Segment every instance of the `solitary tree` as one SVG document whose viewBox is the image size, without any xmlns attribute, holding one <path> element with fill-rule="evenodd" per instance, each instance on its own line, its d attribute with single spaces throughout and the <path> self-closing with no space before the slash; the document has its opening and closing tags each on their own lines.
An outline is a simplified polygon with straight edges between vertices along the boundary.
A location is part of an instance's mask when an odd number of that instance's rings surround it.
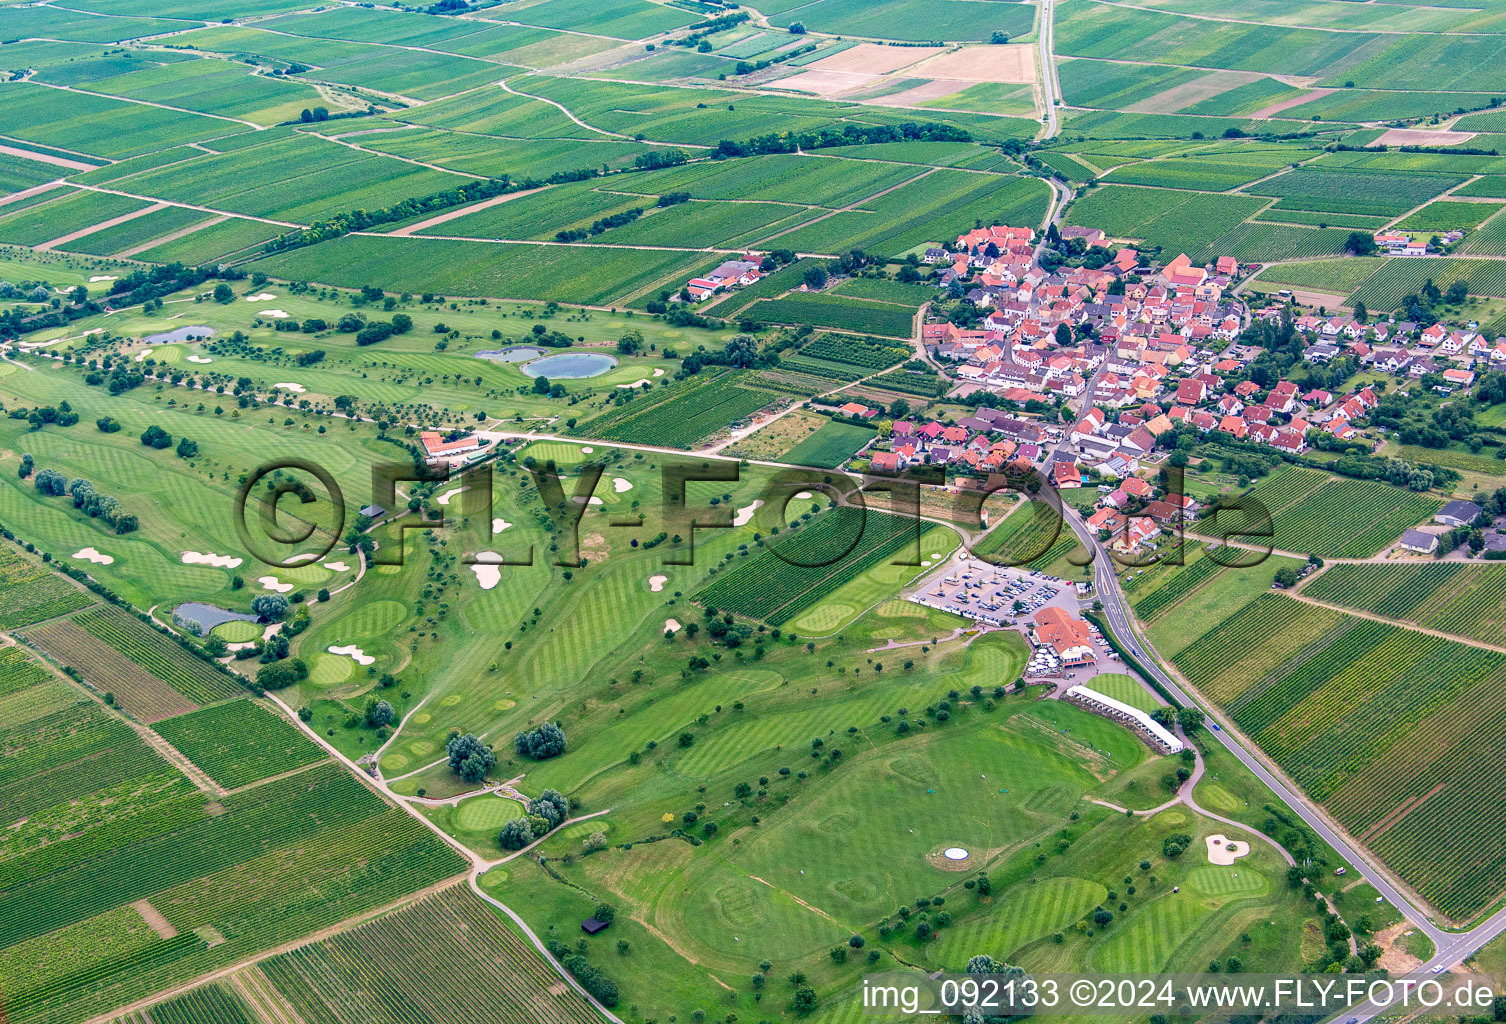
<svg viewBox="0 0 1506 1024">
<path fill-rule="evenodd" d="M 251 601 L 251 610 L 262 622 L 280 622 L 285 618 L 288 607 L 288 602 L 286 598 L 278 594 L 258 596 Z"/>
</svg>

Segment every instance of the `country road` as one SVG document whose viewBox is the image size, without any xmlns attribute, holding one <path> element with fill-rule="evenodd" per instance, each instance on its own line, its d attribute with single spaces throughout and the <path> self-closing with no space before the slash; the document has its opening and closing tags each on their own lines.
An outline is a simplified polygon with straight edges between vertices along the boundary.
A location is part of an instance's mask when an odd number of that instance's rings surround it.
<svg viewBox="0 0 1506 1024">
<path fill-rule="evenodd" d="M 1376 889 L 1436 945 L 1435 956 L 1418 970 L 1424 974 L 1438 967 L 1451 968 L 1506 930 L 1506 909 L 1500 910 L 1472 929 L 1460 932 L 1446 931 L 1436 925 L 1393 885 L 1367 854 L 1361 852 L 1336 832 L 1303 795 L 1272 773 L 1258 756 L 1250 752 L 1229 733 L 1228 723 L 1215 708 L 1195 700 L 1154 660 L 1133 619 L 1115 573 L 1108 551 L 1072 508 L 1064 507 L 1064 517 L 1081 542 L 1094 555 L 1094 586 L 1111 629 L 1152 676 L 1183 704 L 1203 707 L 1210 724 L 1209 733 L 1283 801 L 1347 861 L 1355 866 Z M 1358 1014 L 1362 1022 L 1381 1013 L 1379 1009 Z"/>
<path fill-rule="evenodd" d="M 1038 33 L 1042 76 L 1043 98 L 1046 110 L 1045 116 L 1047 124 L 1042 139 L 1049 139 L 1058 134 L 1059 128 L 1056 107 L 1057 97 L 1055 93 L 1055 74 L 1053 60 L 1053 0 L 1041 0 L 1041 10 Z"/>
</svg>

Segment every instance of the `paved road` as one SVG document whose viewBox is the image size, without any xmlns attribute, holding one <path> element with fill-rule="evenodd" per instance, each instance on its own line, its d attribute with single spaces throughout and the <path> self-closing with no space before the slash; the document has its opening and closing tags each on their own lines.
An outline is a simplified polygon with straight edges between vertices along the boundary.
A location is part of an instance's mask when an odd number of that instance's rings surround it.
<svg viewBox="0 0 1506 1024">
<path fill-rule="evenodd" d="M 1449 932 L 1438 927 L 1385 877 L 1370 859 L 1335 832 L 1304 796 L 1268 770 L 1262 761 L 1230 735 L 1226 723 L 1212 708 L 1204 708 L 1210 723 L 1217 722 L 1222 726 L 1207 731 L 1278 796 L 1349 863 L 1355 866 L 1376 889 L 1436 945 L 1436 955 L 1418 970 L 1423 974 L 1437 967 L 1452 968 L 1506 929 L 1506 909 L 1499 911 L 1474 928 L 1464 932 Z M 1147 651 L 1118 582 L 1109 553 L 1072 508 L 1066 507 L 1063 512 L 1071 529 L 1094 556 L 1094 582 L 1098 600 L 1103 604 L 1104 614 L 1114 633 L 1156 680 L 1184 704 L 1202 706 L 1159 666 Z M 1380 1010 L 1358 1014 L 1362 1022 L 1378 1014 Z"/>
<path fill-rule="evenodd" d="M 1052 138 L 1058 133 L 1059 129 L 1056 107 L 1055 76 L 1052 51 L 1053 43 L 1053 0 L 1042 0 L 1040 21 L 1038 33 L 1040 52 L 1044 103 L 1046 108 L 1047 127 L 1042 139 Z"/>
</svg>

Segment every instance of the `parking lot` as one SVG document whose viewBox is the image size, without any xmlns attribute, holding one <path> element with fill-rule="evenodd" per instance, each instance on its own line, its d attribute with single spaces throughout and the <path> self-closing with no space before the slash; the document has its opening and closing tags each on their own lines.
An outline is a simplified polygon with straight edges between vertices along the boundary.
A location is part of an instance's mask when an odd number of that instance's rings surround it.
<svg viewBox="0 0 1506 1024">
<path fill-rule="evenodd" d="M 997 628 L 1018 628 L 1029 638 L 1034 615 L 1049 606 L 1056 606 L 1080 618 L 1080 598 L 1086 599 L 1074 583 L 1039 571 L 1013 567 L 997 567 L 982 561 L 965 559 L 949 564 L 942 573 L 927 578 L 907 599 Z M 1107 644 L 1095 625 L 1088 623 L 1099 659 L 1096 665 L 1069 666 L 1064 670 L 1051 646 L 1033 646 L 1026 676 L 1062 676 L 1081 682 L 1102 671 L 1122 671 L 1118 657 Z"/>
</svg>

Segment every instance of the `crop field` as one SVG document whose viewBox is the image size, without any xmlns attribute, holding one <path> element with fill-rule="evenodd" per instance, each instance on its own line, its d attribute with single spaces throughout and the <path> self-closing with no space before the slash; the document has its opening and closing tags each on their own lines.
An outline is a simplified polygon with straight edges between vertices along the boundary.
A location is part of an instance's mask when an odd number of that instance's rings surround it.
<svg viewBox="0 0 1506 1024">
<path fill-rule="evenodd" d="M 1151 98 L 1169 89 L 1200 78 L 1203 73 L 1192 69 L 1076 59 L 1061 62 L 1057 67 L 1066 103 L 1076 106 L 1110 109 L 1122 109 Z"/>
<path fill-rule="evenodd" d="M 1249 187 L 1250 193 L 1282 198 L 1284 207 L 1314 211 L 1386 215 L 1397 215 L 1406 212 L 1466 179 L 1461 176 L 1427 173 L 1404 174 L 1358 170 L 1326 170 L 1315 167 L 1301 167 L 1290 172 Z"/>
<path fill-rule="evenodd" d="M 222 1024 L 256 1024 L 259 1019 L 233 992 L 218 983 L 212 982 L 151 1006 L 149 1015 L 140 1012 L 124 1016 L 111 1024 Z"/>
<path fill-rule="evenodd" d="M 1258 222 L 1268 222 L 1321 227 L 1335 227 L 1367 229 L 1372 232 L 1379 230 L 1390 218 L 1383 216 L 1373 216 L 1358 214 L 1339 214 L 1289 210 L 1273 207 L 1256 215 L 1254 220 Z"/>
<path fill-rule="evenodd" d="M 1506 174 L 1486 174 L 1459 187 L 1451 194 L 1459 196 L 1477 196 L 1495 198 L 1506 198 Z"/>
<path fill-rule="evenodd" d="M 1148 244 L 1184 251 L 1197 260 L 1208 258 L 1207 254 L 1220 247 L 1218 243 L 1225 235 L 1242 228 L 1241 222 L 1263 206 L 1265 201 L 1252 197 L 1107 185 L 1094 190 L 1069 208 L 1067 219 L 1069 224 L 1099 227 L 1112 237 L 1139 239 Z"/>
<path fill-rule="evenodd" d="M 695 596 L 701 603 L 763 620 L 779 626 L 828 595 L 859 574 L 893 556 L 904 556 L 902 549 L 916 537 L 916 524 L 904 518 L 842 506 L 821 514 L 778 544 L 779 554 L 767 549 L 733 564 Z"/>
<path fill-rule="evenodd" d="M 159 169 L 145 171 L 117 182 L 115 188 L 247 215 L 304 223 L 348 209 L 381 207 L 408 196 L 422 196 L 455 187 L 470 179 L 415 166 L 388 157 L 363 153 L 302 134 L 219 155 L 210 155 Z"/>
<path fill-rule="evenodd" d="M 451 295 L 525 298 L 597 305 L 622 304 L 627 297 L 660 281 L 681 283 L 706 261 L 703 253 L 637 249 L 609 249 L 564 245 L 546 246 L 437 239 L 423 241 L 371 236 L 346 236 L 316 245 L 273 255 L 250 264 L 254 269 L 280 277 L 356 288 L 379 279 L 390 289 Z"/>
<path fill-rule="evenodd" d="M 1475 255 L 1506 255 L 1506 221 L 1496 215 L 1467 236 L 1461 251 Z M 1483 209 L 1493 213 L 1501 208 L 1494 205 L 1483 205 Z M 1457 206 L 1466 204 L 1449 204 Z"/>
<path fill-rule="evenodd" d="M 781 456 L 781 461 L 822 468 L 835 468 L 839 466 L 875 437 L 877 432 L 869 428 L 843 423 L 828 421 L 815 432 L 801 441 Z"/>
<path fill-rule="evenodd" d="M 760 300 L 747 309 L 744 315 L 752 319 L 768 322 L 833 328 L 894 338 L 910 338 L 914 329 L 914 313 L 911 309 L 823 293 L 816 293 Z"/>
<path fill-rule="evenodd" d="M 547 1022 L 551 1024 L 587 1024 L 599 1018 L 595 1011 L 477 896 L 462 888 L 452 887 L 360 927 L 265 961 L 260 968 L 307 1024 L 361 1024 L 373 1020 L 443 1020 L 488 1019 Z M 432 958 L 436 949 L 450 950 L 446 970 L 435 973 Z"/>
<path fill-rule="evenodd" d="M 113 607 L 100 607 L 72 616 L 72 622 L 99 640 L 114 648 L 129 661 L 142 666 L 191 700 L 203 704 L 239 695 L 242 691 L 235 680 L 190 654 L 140 621 Z"/>
<path fill-rule="evenodd" d="M 191 788 L 152 803 L 135 801 L 123 821 L 97 814 L 66 839 L 7 862 L 1 886 L 8 905 L 19 910 L 0 923 L 0 946 L 5 953 L 7 1009 L 14 1020 L 64 1021 L 83 1019 L 387 902 L 461 870 L 462 861 L 405 813 L 387 807 L 340 767 L 330 766 L 222 798 L 215 806 Z M 166 922 L 142 932 L 132 901 L 147 900 Z M 134 768 L 139 779 L 165 764 L 126 729 L 125 733 L 151 760 Z M 111 925 L 127 914 L 138 922 L 129 933 Z"/>
<path fill-rule="evenodd" d="M 1033 501 L 1009 514 L 972 547 L 973 554 L 995 565 L 1018 566 L 1033 569 L 1042 569 L 1078 546 L 1074 534 L 1064 524 L 1060 516 L 1045 503 Z"/>
<path fill-rule="evenodd" d="M 111 694 L 119 707 L 143 721 L 150 723 L 195 709 L 197 705 L 149 673 L 128 661 L 121 662 L 118 652 L 102 646 L 97 638 L 80 628 L 70 619 L 58 619 L 31 630 L 26 634 L 28 639 L 64 666 L 79 671 L 85 682 L 102 694 Z"/>
<path fill-rule="evenodd" d="M 649 214 L 631 224 L 606 232 L 599 240 L 616 244 L 738 247 L 752 242 L 776 230 L 802 223 L 815 215 L 815 211 L 782 204 L 751 202 L 726 203 L 697 201 L 678 204 Z"/>
<path fill-rule="evenodd" d="M 982 15 L 960 0 L 894 0 L 881 4 L 864 3 L 859 0 L 818 0 L 795 12 L 771 15 L 770 23 L 784 29 L 797 19 L 815 29 L 840 35 L 873 36 L 891 39 L 929 41 L 934 39 L 969 41 L 987 40 L 995 30 L 1014 37 L 1031 31 L 1035 14 L 1028 5 L 1004 3 Z"/>
<path fill-rule="evenodd" d="M 191 113 L 146 106 L 80 92 L 67 92 L 27 83 L 0 84 L 0 133 L 37 143 L 113 159 L 160 151 L 178 144 L 238 134 L 251 130 L 250 126 Z M 92 17 L 91 22 L 107 22 Z"/>
<path fill-rule="evenodd" d="M 191 233 L 160 244 L 137 254 L 141 259 L 154 262 L 182 262 L 189 265 L 206 264 L 255 247 L 281 234 L 285 229 L 258 221 L 231 218 L 202 228 Z"/>
<path fill-rule="evenodd" d="M 1401 231 L 1421 231 L 1442 232 L 1455 229 L 1468 230 L 1476 228 L 1501 209 L 1501 204 L 1496 204 L 1440 200 L 1433 202 L 1409 215 L 1395 225 L 1395 229 Z"/>
<path fill-rule="evenodd" d="M 7 628 L 23 627 L 85 607 L 94 602 L 92 595 L 44 568 L 40 564 L 12 549 L 8 543 L 0 547 L 0 627 Z"/>
<path fill-rule="evenodd" d="M 1220 154 L 1201 158 L 1173 159 L 1140 162 L 1116 169 L 1103 180 L 1108 182 L 1209 191 L 1226 191 L 1267 176 L 1286 164 L 1290 155 L 1279 151 L 1245 154 Z"/>
<path fill-rule="evenodd" d="M 910 283 L 886 279 L 855 277 L 840 283 L 831 290 L 835 293 L 856 298 L 906 305 L 912 309 L 936 300 L 937 292 L 931 285 L 924 283 Z"/>
<path fill-rule="evenodd" d="M 733 425 L 774 401 L 779 396 L 752 386 L 756 379 L 739 373 L 712 374 L 704 371 L 688 380 L 654 390 L 582 425 L 581 432 L 585 436 L 614 440 L 688 448 L 729 425 Z"/>
<path fill-rule="evenodd" d="M 1375 613 L 1390 619 L 1404 619 L 1440 631 L 1501 646 L 1506 644 L 1506 565 L 1439 563 L 1435 564 L 1342 564 L 1332 566 L 1303 587 L 1303 593 L 1315 599 Z"/>
<path fill-rule="evenodd" d="M 1351 293 L 1385 263 L 1384 258 L 1354 257 L 1286 263 L 1265 268 L 1255 280 L 1261 285 L 1306 289 L 1344 295 Z"/>
<path fill-rule="evenodd" d="M 1135 601 L 1133 607 L 1137 617 L 1147 620 L 1153 620 L 1169 611 L 1218 574 L 1221 569 L 1220 565 L 1209 557 L 1200 557 L 1179 569 L 1154 590 Z"/>
<path fill-rule="evenodd" d="M 883 254 L 899 253 L 924 242 L 934 242 L 970 229 L 977 221 L 1038 227 L 1045 212 L 1046 196 L 1043 183 L 1031 178 L 1000 178 L 943 168 L 932 172 L 854 210 L 842 212 L 786 234 L 775 235 L 766 243 L 808 252 L 836 252 L 855 247 Z"/>
<path fill-rule="evenodd" d="M 73 83 L 76 87 L 105 95 L 145 100 L 226 118 L 250 121 L 266 126 L 297 119 L 301 109 L 321 104 L 321 95 L 314 89 L 301 83 L 254 74 L 250 66 L 222 60 L 188 60 L 119 74 L 109 74 Z"/>
<path fill-rule="evenodd" d="M 832 151 L 832 156 L 814 157 L 777 154 L 765 157 L 736 159 L 635 174 L 613 188 L 623 191 L 656 194 L 686 191 L 695 199 L 735 199 L 786 203 L 835 208 L 857 201 L 917 176 L 923 170 L 897 163 L 844 159 L 851 146 Z"/>
<path fill-rule="evenodd" d="M 74 192 L 6 216 L 0 216 L 0 241 L 23 245 L 40 245 L 103 221 L 145 208 L 148 204 L 129 197 L 93 192 Z"/>
<path fill-rule="evenodd" d="M 1387 260 L 1351 295 L 1351 301 L 1363 301 L 1368 308 L 1380 311 L 1401 308 L 1406 296 L 1419 293 L 1426 280 L 1431 278 L 1439 289 L 1445 290 L 1455 282 L 1464 281 L 1472 295 L 1506 296 L 1506 265 L 1497 260 L 1448 259 L 1424 257 L 1420 258 Z"/>
<path fill-rule="evenodd" d="M 1178 665 L 1315 798 L 1326 802 L 1340 820 L 1445 913 L 1464 918 L 1478 911 L 1503 884 L 1502 864 L 1493 858 L 1483 862 L 1451 852 L 1458 846 L 1485 849 L 1499 823 L 1481 801 L 1506 783 L 1492 762 L 1465 757 L 1481 743 L 1477 710 L 1482 700 L 1496 705 L 1506 680 L 1506 657 L 1386 623 L 1357 619 L 1272 594 L 1262 597 L 1200 638 L 1177 658 Z M 1468 787 L 1447 785 L 1426 766 L 1446 763 L 1479 765 Z M 1412 568 L 1403 566 L 1351 566 L 1360 571 Z M 1425 851 L 1440 845 L 1450 852 L 1440 857 Z"/>
<path fill-rule="evenodd" d="M 105 256 L 126 252 L 196 224 L 208 222 L 212 216 L 201 211 L 180 207 L 169 207 L 138 217 L 111 228 L 92 233 L 60 247 L 69 251 Z"/>
<path fill-rule="evenodd" d="M 231 789 L 315 763 L 325 757 L 324 752 L 291 726 L 249 700 L 233 700 L 165 720 L 156 724 L 154 730 L 225 788 Z"/>
</svg>

